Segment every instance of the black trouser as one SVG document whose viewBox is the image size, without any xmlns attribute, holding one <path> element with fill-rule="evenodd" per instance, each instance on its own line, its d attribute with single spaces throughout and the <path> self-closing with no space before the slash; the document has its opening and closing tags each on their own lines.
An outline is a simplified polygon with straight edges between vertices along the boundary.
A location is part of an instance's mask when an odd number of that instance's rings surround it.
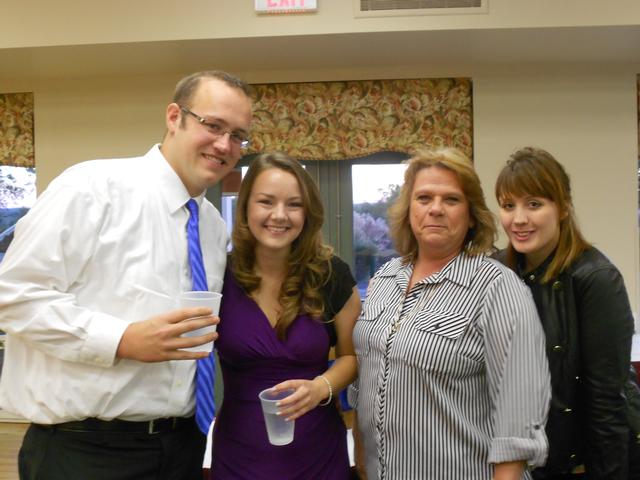
<svg viewBox="0 0 640 480">
<path fill-rule="evenodd" d="M 54 426 L 31 425 L 25 435 L 18 459 L 20 480 L 203 480 L 202 465 L 206 439 L 196 426 L 194 421 L 189 421 L 174 429 L 164 430 L 157 433 L 122 431 L 87 431 L 71 430 Z"/>
<path fill-rule="evenodd" d="M 546 480 L 580 480 L 585 478 L 585 474 L 560 474 L 558 475 L 554 475 L 542 477 Z M 535 478 L 539 478 L 534 474 L 533 477 Z"/>
<path fill-rule="evenodd" d="M 629 460 L 629 480 L 640 480 L 640 441 L 637 437 L 635 433 L 630 436 L 632 437 L 629 446 L 628 454 Z"/>
</svg>

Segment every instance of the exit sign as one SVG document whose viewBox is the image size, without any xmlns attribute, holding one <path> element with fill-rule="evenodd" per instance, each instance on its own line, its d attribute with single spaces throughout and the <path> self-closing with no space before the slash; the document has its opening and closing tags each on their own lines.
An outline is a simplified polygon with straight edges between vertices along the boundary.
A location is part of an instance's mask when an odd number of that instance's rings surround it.
<svg viewBox="0 0 640 480">
<path fill-rule="evenodd" d="M 258 13 L 282 14 L 291 13 L 313 12 L 317 10 L 317 0 L 255 0 L 255 11 Z"/>
</svg>

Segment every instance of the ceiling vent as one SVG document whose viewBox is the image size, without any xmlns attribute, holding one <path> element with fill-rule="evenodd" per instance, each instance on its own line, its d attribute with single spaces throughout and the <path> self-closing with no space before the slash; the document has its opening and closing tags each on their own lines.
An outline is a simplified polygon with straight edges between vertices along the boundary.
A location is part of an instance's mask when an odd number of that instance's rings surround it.
<svg viewBox="0 0 640 480">
<path fill-rule="evenodd" d="M 353 0 L 355 12 L 356 17 L 371 16 L 423 15 L 454 14 L 486 13 L 488 0 Z"/>
</svg>

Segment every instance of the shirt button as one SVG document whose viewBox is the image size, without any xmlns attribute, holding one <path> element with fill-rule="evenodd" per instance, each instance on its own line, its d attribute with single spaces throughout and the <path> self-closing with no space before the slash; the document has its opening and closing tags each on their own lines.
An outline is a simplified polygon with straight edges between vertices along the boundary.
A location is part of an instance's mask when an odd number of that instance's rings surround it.
<svg viewBox="0 0 640 480">
<path fill-rule="evenodd" d="M 533 274 L 529 275 L 528 279 L 531 281 L 534 281 L 535 280 L 535 276 L 536 275 Z"/>
<path fill-rule="evenodd" d="M 561 352 L 563 349 L 564 348 L 560 345 L 557 345 L 553 346 L 552 350 L 555 352 Z"/>
<path fill-rule="evenodd" d="M 559 281 L 555 281 L 552 285 L 552 289 L 555 290 L 561 290 L 562 288 L 562 283 Z"/>
<path fill-rule="evenodd" d="M 570 408 L 565 408 L 563 411 L 563 413 L 567 413 L 568 414 L 572 413 L 572 409 Z"/>
</svg>

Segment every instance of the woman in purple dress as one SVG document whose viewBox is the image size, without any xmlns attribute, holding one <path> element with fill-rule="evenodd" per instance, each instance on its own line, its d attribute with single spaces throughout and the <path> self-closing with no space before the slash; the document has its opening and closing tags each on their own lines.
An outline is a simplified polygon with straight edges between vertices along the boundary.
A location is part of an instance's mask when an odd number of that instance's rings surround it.
<svg viewBox="0 0 640 480">
<path fill-rule="evenodd" d="M 211 478 L 217 480 L 235 479 L 272 480 L 302 479 L 307 480 L 341 480 L 350 478 L 345 426 L 335 403 L 336 394 L 356 378 L 357 366 L 352 340 L 352 331 L 360 310 L 360 299 L 348 266 L 332 253 L 332 249 L 322 243 L 323 208 L 317 185 L 298 162 L 282 154 L 263 154 L 254 159 L 240 187 L 232 239 L 234 247 L 225 276 L 217 345 L 224 382 L 224 399 L 214 426 Z M 276 390 L 292 388 L 296 391 L 280 402 L 280 413 L 288 420 L 295 420 L 294 442 L 284 446 L 274 446 L 269 443 L 258 395 L 261 390 L 272 387 Z M 336 361 L 328 368 L 328 355 L 331 345 L 335 345 Z"/>
</svg>

